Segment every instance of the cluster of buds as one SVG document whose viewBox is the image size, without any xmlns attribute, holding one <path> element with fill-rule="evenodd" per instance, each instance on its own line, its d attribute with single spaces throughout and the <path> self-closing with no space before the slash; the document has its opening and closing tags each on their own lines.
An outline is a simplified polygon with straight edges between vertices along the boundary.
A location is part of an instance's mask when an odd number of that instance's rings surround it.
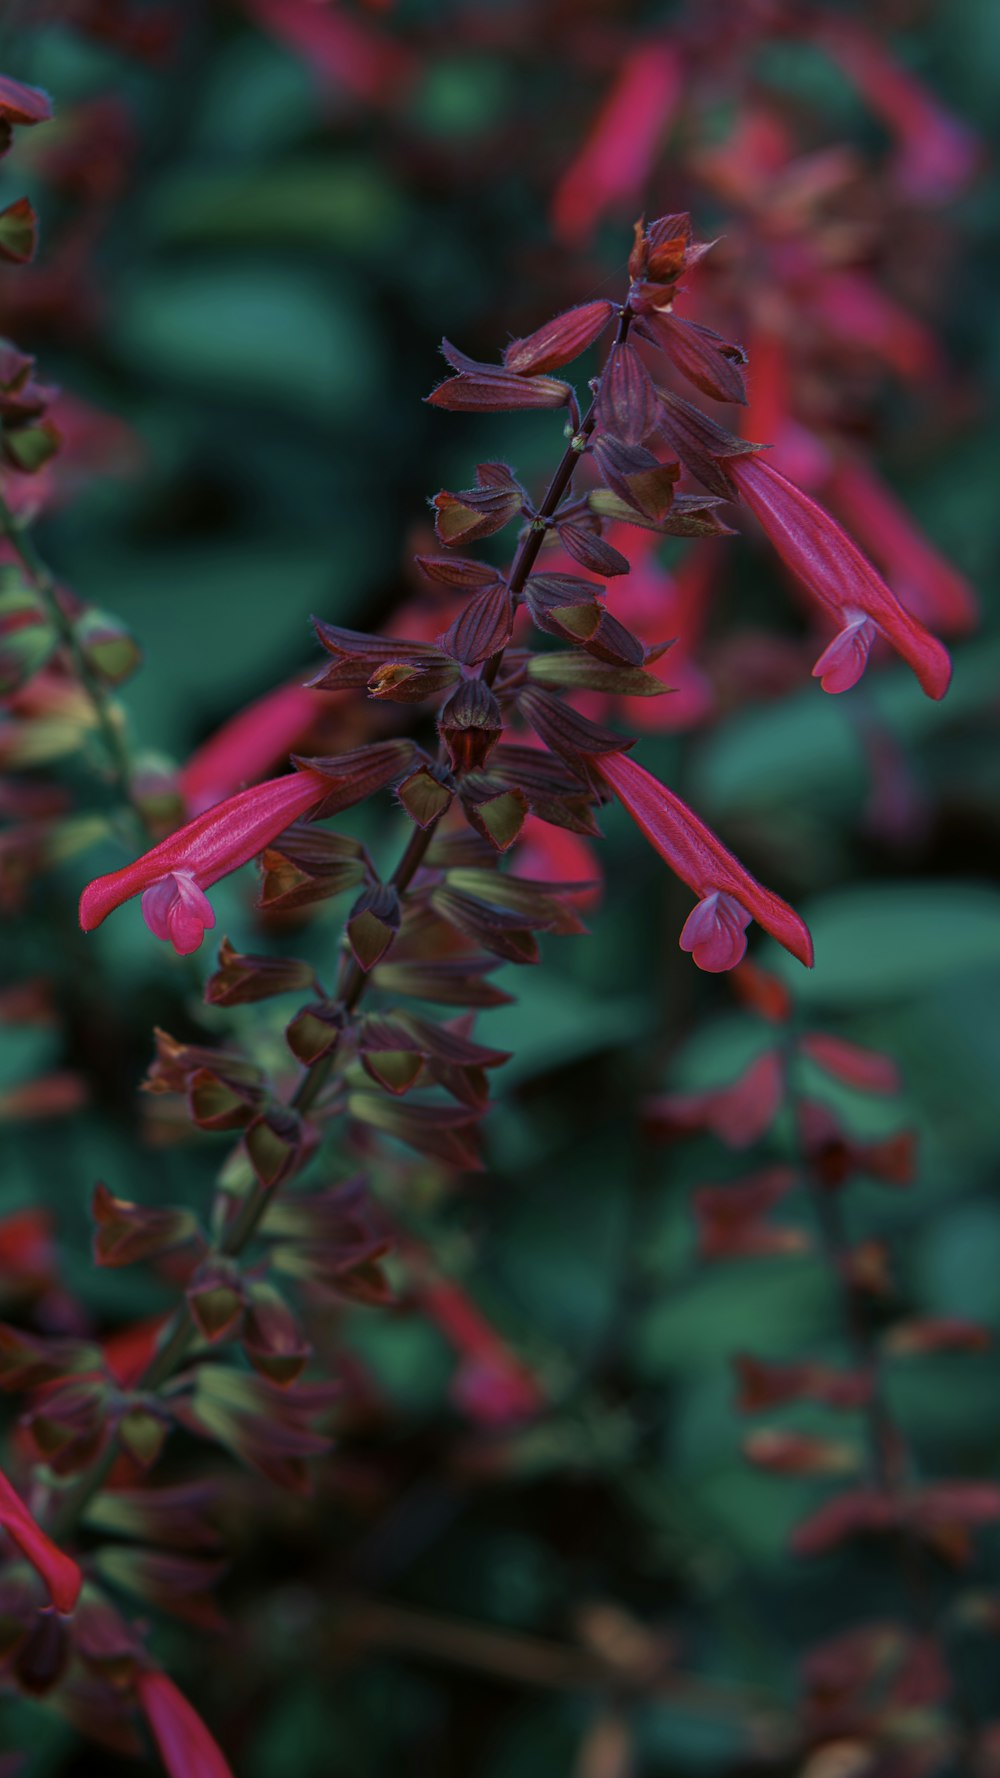
<svg viewBox="0 0 1000 1778">
<path fill-rule="evenodd" d="M 992 1343 L 988 1328 L 961 1316 L 902 1315 L 889 1252 L 884 1241 L 849 1237 L 843 1206 L 845 1189 L 858 1180 L 895 1190 L 911 1185 L 918 1160 L 914 1134 L 908 1127 L 876 1140 L 857 1139 L 824 1094 L 834 1090 L 892 1097 L 902 1086 L 893 1060 L 835 1033 L 804 1027 L 783 981 L 747 962 L 731 978 L 739 998 L 762 1021 L 768 1041 L 737 1078 L 715 1089 L 658 1094 L 645 1105 L 646 1125 L 652 1140 L 667 1143 L 706 1131 L 740 1154 L 749 1150 L 754 1170 L 725 1182 L 695 1187 L 692 1204 L 700 1260 L 712 1266 L 751 1261 L 824 1263 L 847 1350 L 847 1363 L 807 1355 L 784 1361 L 745 1350 L 733 1354 L 736 1410 L 757 1422 L 741 1443 L 745 1460 L 775 1477 L 813 1478 L 827 1485 L 828 1495 L 792 1532 L 791 1549 L 801 1559 L 816 1559 L 865 1541 L 901 1558 L 901 1620 L 864 1623 L 811 1651 L 804 1661 L 804 1773 L 892 1771 L 894 1778 L 920 1778 L 964 1750 L 972 1757 L 944 1653 L 944 1631 L 929 1621 L 923 1604 L 926 1564 L 961 1572 L 972 1560 L 974 1532 L 1000 1522 L 1000 1490 L 992 1480 L 924 1476 L 892 1407 L 892 1371 L 928 1356 L 984 1352 Z M 849 1434 L 800 1430 L 775 1416 L 805 1408 L 813 1424 L 816 1410 L 851 1427 Z M 992 1731 L 988 1724 L 980 1736 L 984 1758 Z"/>
</svg>

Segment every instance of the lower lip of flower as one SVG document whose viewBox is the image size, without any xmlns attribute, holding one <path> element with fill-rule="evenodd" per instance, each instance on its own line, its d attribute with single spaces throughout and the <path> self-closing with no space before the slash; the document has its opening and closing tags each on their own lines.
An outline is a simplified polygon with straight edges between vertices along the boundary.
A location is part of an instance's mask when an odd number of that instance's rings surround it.
<svg viewBox="0 0 1000 1778">
<path fill-rule="evenodd" d="M 205 931 L 215 927 L 215 915 L 207 898 L 191 872 L 175 871 L 167 874 L 145 890 L 141 903 L 143 917 L 150 931 L 157 937 L 171 943 L 178 955 L 188 955 L 199 948 Z"/>
<path fill-rule="evenodd" d="M 848 622 L 823 652 L 812 670 L 812 676 L 820 679 L 822 689 L 829 693 L 843 692 L 854 686 L 863 675 L 872 645 L 878 632 L 877 627 L 871 619 L 858 612 L 845 612 Z"/>
<path fill-rule="evenodd" d="M 753 917 L 736 898 L 724 892 L 715 891 L 703 898 L 692 911 L 684 925 L 679 939 L 680 947 L 691 954 L 696 965 L 706 972 L 721 973 L 734 967 L 742 960 L 747 948 L 746 930 Z"/>
</svg>

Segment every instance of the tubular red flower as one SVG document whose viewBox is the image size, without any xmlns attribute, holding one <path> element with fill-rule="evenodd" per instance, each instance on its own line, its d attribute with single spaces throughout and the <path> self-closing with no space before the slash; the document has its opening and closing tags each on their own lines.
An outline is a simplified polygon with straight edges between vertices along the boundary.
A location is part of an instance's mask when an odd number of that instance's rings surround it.
<svg viewBox="0 0 1000 1778">
<path fill-rule="evenodd" d="M 854 683 L 865 663 L 852 676 L 844 670 L 845 660 L 862 638 L 856 627 L 861 616 L 869 619 L 913 669 L 925 692 L 936 700 L 944 696 L 951 678 L 951 662 L 946 648 L 904 609 L 873 566 L 825 509 L 755 454 L 726 460 L 726 468 L 741 497 L 751 509 L 786 564 L 841 622 L 851 638 L 831 661 L 828 649 L 821 660 L 827 690 L 841 690 Z"/>
<path fill-rule="evenodd" d="M 813 945 L 806 925 L 789 905 L 758 882 L 698 817 L 673 793 L 627 755 L 615 752 L 590 761 L 592 768 L 601 775 L 644 834 L 677 875 L 699 897 L 699 904 L 686 923 L 679 943 L 692 953 L 697 966 L 711 973 L 729 969 L 740 961 L 746 949 L 745 927 L 753 918 L 808 968 L 813 964 Z"/>
<path fill-rule="evenodd" d="M 346 90 L 356 98 L 373 105 L 392 103 L 417 75 L 417 63 L 413 51 L 388 33 L 340 8 L 317 6 L 309 0 L 243 0 L 244 9 L 265 29 L 302 60 L 315 80 Z"/>
<path fill-rule="evenodd" d="M 136 1681 L 138 1700 L 149 1725 L 164 1763 L 172 1778 L 232 1778 L 231 1768 L 201 1718 L 168 1676 L 158 1669 L 140 1672 Z"/>
<path fill-rule="evenodd" d="M 880 116 L 899 142 L 895 171 L 902 189 L 923 201 L 946 201 L 969 181 L 981 157 L 976 137 L 964 123 L 945 110 L 861 22 L 829 18 L 816 34 L 825 49 L 843 68 L 876 115 Z"/>
<path fill-rule="evenodd" d="M 839 463 L 825 489 L 826 497 L 883 569 L 904 604 L 922 620 L 937 626 L 944 634 L 964 635 L 975 629 L 978 619 L 977 595 L 963 575 L 944 559 L 915 525 L 903 503 L 858 458 Z"/>
<path fill-rule="evenodd" d="M 46 1585 L 53 1603 L 59 1611 L 69 1614 L 74 1608 L 82 1586 L 82 1574 L 77 1564 L 54 1544 L 38 1525 L 5 1475 L 0 1470 L 0 1522 Z"/>
<path fill-rule="evenodd" d="M 641 192 L 658 145 L 666 133 L 681 92 L 684 66 L 671 46 L 646 44 L 633 51 L 626 59 L 599 113 L 588 140 L 562 177 L 553 200 L 553 226 L 562 242 L 579 242 L 587 237 L 608 208 L 631 201 Z"/>
<path fill-rule="evenodd" d="M 303 768 L 294 773 L 253 786 L 203 812 L 128 866 L 90 882 L 80 898 L 80 925 L 86 932 L 95 928 L 117 907 L 139 893 L 143 898 L 143 916 L 154 935 L 170 940 L 179 954 L 188 954 L 199 946 L 204 931 L 215 924 L 204 890 L 252 859 L 286 828 L 321 802 L 331 789 L 327 780 Z"/>
<path fill-rule="evenodd" d="M 279 762 L 301 744 L 321 713 L 322 702 L 315 692 L 298 682 L 282 685 L 247 706 L 220 727 L 190 757 L 178 775 L 178 784 L 187 810 L 196 815 Z"/>
</svg>

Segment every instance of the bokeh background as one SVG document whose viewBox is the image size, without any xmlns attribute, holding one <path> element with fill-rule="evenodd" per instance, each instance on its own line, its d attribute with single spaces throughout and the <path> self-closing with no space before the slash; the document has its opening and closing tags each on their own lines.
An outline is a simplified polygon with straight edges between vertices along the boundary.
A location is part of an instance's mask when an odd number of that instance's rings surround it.
<svg viewBox="0 0 1000 1778">
<path fill-rule="evenodd" d="M 607 1778 L 792 1769 L 750 1757 L 747 1727 L 793 1708 L 797 1652 L 860 1611 L 892 1612 L 892 1566 L 851 1554 L 807 1567 L 788 1556 L 790 1528 L 822 1495 L 822 1484 L 755 1473 L 742 1459 L 729 1355 L 744 1346 L 776 1357 L 838 1352 L 835 1309 L 820 1267 L 778 1260 L 706 1268 L 695 1255 L 689 1191 L 739 1167 L 709 1136 L 660 1147 L 643 1138 L 637 1108 L 648 1092 L 725 1082 L 763 1040 L 758 1024 L 675 950 L 686 899 L 624 819 L 608 816 L 604 893 L 587 938 L 543 940 L 543 967 L 516 974 L 517 1004 L 482 1016 L 478 1031 L 516 1056 L 497 1078 L 485 1174 L 456 1190 L 417 1164 L 397 1211 L 545 1382 L 552 1409 L 527 1430 L 491 1432 L 470 1422 L 449 1393 L 455 1355 L 419 1306 L 344 1312 L 338 1332 L 350 1381 L 337 1450 L 302 1503 L 234 1481 L 222 1636 L 161 1624 L 155 1642 L 246 1778 L 441 1774 L 441 1778 Z M 135 747 L 177 763 L 251 698 L 319 665 L 307 618 L 375 628 L 414 592 L 411 552 L 430 541 L 426 499 L 493 455 L 543 477 L 561 443 L 557 417 L 443 415 L 421 402 L 441 372 L 440 335 L 485 358 L 568 303 L 620 291 L 633 213 L 620 207 L 575 242 L 554 233 L 550 203 L 626 53 L 684 27 L 690 6 L 409 0 L 384 8 L 179 3 L 154 10 L 168 40 L 150 58 L 126 52 L 56 6 L 0 8 L 0 63 L 54 94 L 58 122 L 25 138 L 3 168 L 10 197 L 29 190 L 44 225 L 39 261 L 0 285 L 5 330 L 39 354 L 46 375 L 108 417 L 84 434 L 74 495 L 44 519 L 45 555 L 83 596 L 125 617 L 145 659 L 125 695 Z M 947 397 L 882 380 L 871 402 L 871 453 L 928 535 L 980 590 L 982 628 L 957 645 L 955 686 L 943 707 L 928 703 L 902 668 L 885 666 L 849 697 L 742 686 L 738 634 L 797 635 L 802 622 L 771 557 L 753 541 L 729 546 L 701 659 L 717 693 L 714 715 L 688 734 L 645 735 L 639 752 L 810 920 L 819 963 L 796 987 L 806 1017 L 895 1056 L 907 1082 L 902 1102 L 837 1099 L 864 1135 L 915 1125 L 922 1163 L 913 1189 L 852 1196 L 856 1236 L 888 1237 L 904 1310 L 977 1316 L 999 1330 L 1000 789 L 995 598 L 998 534 L 996 73 L 1000 19 L 994 0 L 864 7 L 897 56 L 981 141 L 979 168 L 962 192 L 909 226 L 907 278 L 948 357 Z M 46 876 L 0 940 L 9 977 L 62 968 L 59 1026 L 0 1028 L 1 1088 L 58 1066 L 84 1077 L 88 1104 L 72 1116 L 6 1126 L 0 1208 L 49 1207 L 64 1283 L 108 1329 L 159 1306 L 158 1284 L 92 1270 L 86 1205 L 97 1178 L 125 1197 L 204 1202 L 221 1150 L 151 1142 L 135 1098 L 156 1023 L 180 1035 L 240 1028 L 240 1014 L 205 1014 L 194 976 L 150 938 L 133 905 L 84 943 L 71 912 L 81 882 L 123 856 L 110 840 Z M 895 1404 L 929 1473 L 994 1475 L 1000 1458 L 1000 1357 L 921 1359 L 892 1377 Z M 806 39 L 749 43 L 753 81 L 812 148 L 847 141 L 876 168 L 888 153 L 886 131 L 831 59 Z M 689 144 L 666 129 L 641 199 L 647 215 L 692 206 L 702 235 L 726 235 L 727 212 L 691 178 Z M 93 1757 L 50 1710 L 5 1702 L 10 1745 L 31 1745 L 30 1778 L 91 1772 Z M 619 1649 L 624 1674 L 642 1666 L 632 1636 L 682 1677 L 663 1691 L 594 1681 L 592 1650 Z M 243 877 L 219 886 L 219 928 L 251 949 L 266 946 Z M 722 79 L 699 100 L 705 140 L 724 138 L 734 103 Z M 287 28 L 303 11 L 351 21 L 338 51 Z M 393 857 L 399 832 L 384 808 L 359 818 L 377 857 Z M 336 911 L 295 940 L 318 960 L 336 940 Z M 985 1536 L 976 1585 L 997 1588 L 1000 1535 Z M 986 1702 L 996 1654 L 962 1655 Z"/>
</svg>

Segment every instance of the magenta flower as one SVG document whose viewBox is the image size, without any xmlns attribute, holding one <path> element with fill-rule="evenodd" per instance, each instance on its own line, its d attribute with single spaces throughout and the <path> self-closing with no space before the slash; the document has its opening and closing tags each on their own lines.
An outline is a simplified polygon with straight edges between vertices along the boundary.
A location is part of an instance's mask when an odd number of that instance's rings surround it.
<svg viewBox="0 0 1000 1778">
<path fill-rule="evenodd" d="M 81 1589 L 82 1575 L 78 1565 L 60 1550 L 40 1528 L 5 1475 L 0 1471 L 0 1523 L 45 1583 L 53 1603 L 60 1612 L 68 1613 L 73 1610 Z"/>
<path fill-rule="evenodd" d="M 168 1773 L 174 1778 L 232 1778 L 231 1768 L 202 1720 L 170 1678 L 161 1671 L 152 1669 L 139 1672 L 136 1681 L 136 1689 L 140 1705 L 149 1725 Z"/>
<path fill-rule="evenodd" d="M 680 935 L 681 948 L 691 953 L 696 966 L 713 974 L 735 967 L 746 953 L 746 928 L 753 918 L 808 968 L 813 964 L 813 945 L 807 926 L 787 903 L 757 882 L 741 863 L 676 795 L 625 754 L 611 753 L 590 762 L 672 870 L 699 898 Z"/>
<path fill-rule="evenodd" d="M 951 662 L 946 648 L 901 605 L 877 571 L 826 510 L 755 453 L 726 459 L 726 468 L 736 488 L 789 568 L 841 623 L 841 633 L 813 668 L 828 691 L 843 691 L 858 681 L 864 669 L 875 630 L 882 634 L 912 668 L 925 692 L 936 700 L 944 696 L 951 677 Z"/>
<path fill-rule="evenodd" d="M 178 774 L 178 784 L 186 809 L 195 816 L 232 792 L 235 786 L 245 784 L 286 758 L 289 752 L 302 744 L 320 715 L 322 702 L 313 691 L 296 681 L 277 687 L 238 712 L 218 729 L 192 755 Z"/>
<path fill-rule="evenodd" d="M 87 885 L 81 897 L 79 914 L 82 930 L 91 931 L 124 902 L 141 893 L 143 918 L 154 935 L 171 943 L 180 955 L 190 954 L 199 947 L 205 930 L 213 928 L 216 918 L 204 890 L 252 859 L 295 820 L 305 815 L 330 794 L 330 783 L 316 772 L 302 770 L 250 787 L 203 812 L 132 863 Z"/>
<path fill-rule="evenodd" d="M 925 202 L 946 202 L 970 180 L 981 158 L 980 143 L 966 124 L 945 110 L 861 22 L 832 17 L 823 21 L 817 33 L 818 41 L 842 67 L 875 114 L 880 117 L 898 143 L 893 172 L 905 193 Z"/>
<path fill-rule="evenodd" d="M 669 130 L 683 86 L 683 64 L 671 46 L 644 42 L 627 56 L 580 152 L 564 173 L 553 198 L 552 221 L 558 238 L 565 243 L 579 243 L 589 237 L 606 210 L 633 202 L 645 186 L 658 147 Z"/>
<path fill-rule="evenodd" d="M 914 524 L 902 502 L 859 459 L 840 461 L 824 491 L 836 511 L 880 566 L 903 603 L 922 621 L 938 628 L 945 634 L 964 635 L 975 629 L 978 619 L 977 596 L 965 577 L 946 561 Z"/>
</svg>

